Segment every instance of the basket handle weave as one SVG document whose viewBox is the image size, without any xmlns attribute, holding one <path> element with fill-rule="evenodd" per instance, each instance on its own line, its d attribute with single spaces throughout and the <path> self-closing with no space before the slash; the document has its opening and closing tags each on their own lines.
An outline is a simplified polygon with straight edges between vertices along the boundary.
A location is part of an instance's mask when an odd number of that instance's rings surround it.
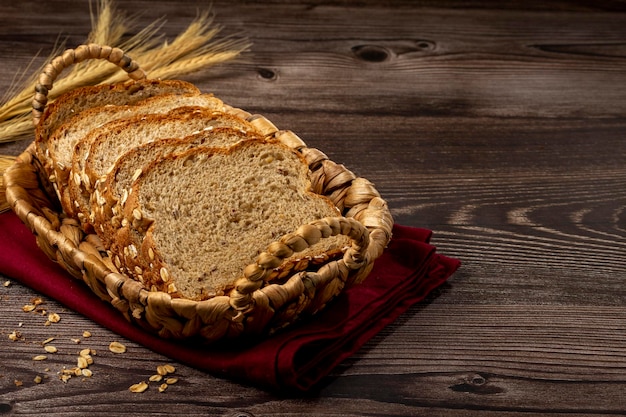
<svg viewBox="0 0 626 417">
<path fill-rule="evenodd" d="M 74 49 L 68 49 L 62 54 L 58 56 L 46 65 L 39 76 L 35 89 L 35 95 L 32 102 L 32 113 L 34 125 L 37 126 L 40 120 L 48 100 L 48 94 L 52 87 L 54 81 L 64 69 L 74 64 L 90 59 L 104 59 L 116 65 L 128 73 L 129 77 L 134 80 L 144 79 L 146 75 L 136 62 L 120 49 L 115 47 L 93 44 L 80 45 Z"/>
</svg>

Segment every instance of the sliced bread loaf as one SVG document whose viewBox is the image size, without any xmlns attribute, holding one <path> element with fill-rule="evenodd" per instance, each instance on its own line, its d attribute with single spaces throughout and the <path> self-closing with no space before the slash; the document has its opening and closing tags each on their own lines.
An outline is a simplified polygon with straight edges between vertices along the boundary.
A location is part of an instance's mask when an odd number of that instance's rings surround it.
<svg viewBox="0 0 626 417">
<path fill-rule="evenodd" d="M 216 118 L 213 125 L 209 128 L 181 139 L 175 138 L 169 138 L 157 140 L 134 147 L 119 157 L 103 181 L 97 181 L 95 189 L 91 196 L 90 206 L 93 212 L 93 223 L 94 229 L 107 247 L 111 245 L 113 236 L 122 225 L 121 206 L 126 200 L 131 190 L 132 183 L 149 163 L 170 153 L 181 153 L 196 147 L 228 147 L 240 141 L 252 138 L 247 132 L 254 133 L 251 129 L 237 122 L 238 119 L 226 116 Z M 238 129 L 233 131 L 233 126 Z"/>
<path fill-rule="evenodd" d="M 142 80 L 111 84 L 106 84 L 95 86 L 88 86 L 74 89 L 60 96 L 47 106 L 35 130 L 35 147 L 38 158 L 42 163 L 49 177 L 53 175 L 53 165 L 45 162 L 50 160 L 47 146 L 50 135 L 60 126 L 86 109 L 108 105 L 131 105 L 147 98 L 163 94 L 173 93 L 184 94 L 200 94 L 199 90 L 192 83 L 176 80 Z"/>
<path fill-rule="evenodd" d="M 60 126 L 50 137 L 48 141 L 49 156 L 53 163 L 56 183 L 62 205 L 68 214 L 73 215 L 73 206 L 68 202 L 67 186 L 76 144 L 89 133 L 111 121 L 126 119 L 137 115 L 169 113 L 172 109 L 189 106 L 196 106 L 214 110 L 221 110 L 223 106 L 222 101 L 209 94 L 178 94 L 170 93 L 149 98 L 132 105 L 109 105 L 87 109 Z"/>
<path fill-rule="evenodd" d="M 183 107 L 171 111 L 165 114 L 138 115 L 130 118 L 108 123 L 88 134 L 76 144 L 72 165 L 71 180 L 68 185 L 69 200 L 73 206 L 73 212 L 86 228 L 95 221 L 95 215 L 90 204 L 90 196 L 95 191 L 97 182 L 104 181 L 108 172 L 112 169 L 117 159 L 130 149 L 149 142 L 165 138 L 181 138 L 217 126 L 226 126 L 246 131 L 255 131 L 254 127 L 242 119 L 220 112 L 198 107 Z M 97 198 L 96 203 L 102 203 Z"/>
<path fill-rule="evenodd" d="M 201 300 L 231 290 L 238 278 L 242 277 L 244 268 L 255 261 L 260 252 L 283 235 L 293 232 L 302 225 L 321 218 L 340 216 L 339 211 L 329 200 L 309 191 L 308 166 L 297 152 L 279 143 L 260 140 L 246 140 L 228 148 L 195 148 L 180 154 L 171 154 L 155 161 L 146 167 L 135 181 L 123 208 L 126 224 L 120 231 L 119 238 L 132 237 L 135 232 L 143 236 L 138 247 L 135 240 L 118 241 L 117 249 L 111 249 L 146 287 L 190 299 Z M 295 262 L 298 258 L 340 252 L 348 242 L 344 235 L 325 239 L 301 253 L 292 255 L 287 262 Z"/>
</svg>

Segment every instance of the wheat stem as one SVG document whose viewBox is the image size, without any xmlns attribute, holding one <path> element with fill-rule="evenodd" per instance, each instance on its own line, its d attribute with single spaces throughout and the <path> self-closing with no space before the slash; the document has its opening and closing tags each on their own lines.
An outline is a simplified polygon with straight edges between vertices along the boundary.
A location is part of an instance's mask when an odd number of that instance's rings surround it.
<svg viewBox="0 0 626 417">
<path fill-rule="evenodd" d="M 245 39 L 228 38 L 224 40 L 214 40 L 222 28 L 213 25 L 213 17 L 208 11 L 198 15 L 182 33 L 169 43 L 158 33 L 164 23 L 164 19 L 159 19 L 141 30 L 124 42 L 123 35 L 128 32 L 129 18 L 119 13 L 111 0 L 100 0 L 95 13 L 91 10 L 91 21 L 92 29 L 87 38 L 87 42 L 119 47 L 141 65 L 150 78 L 170 79 L 200 70 L 208 66 L 219 64 L 234 59 L 251 46 Z M 25 121 L 29 117 L 36 78 L 43 68 L 43 64 L 34 74 L 26 79 L 24 72 L 18 79 L 17 83 L 23 82 L 22 87 L 15 86 L 10 89 L 9 98 L 0 102 L 0 142 L 14 141 L 21 136 L 32 133 L 32 124 Z M 101 60 L 90 60 L 73 66 L 66 74 L 55 81 L 54 87 L 49 94 L 50 101 L 64 93 L 81 86 L 124 81 L 128 79 L 125 73 L 109 63 Z M 59 55 L 63 48 L 57 47 L 51 57 Z"/>
</svg>

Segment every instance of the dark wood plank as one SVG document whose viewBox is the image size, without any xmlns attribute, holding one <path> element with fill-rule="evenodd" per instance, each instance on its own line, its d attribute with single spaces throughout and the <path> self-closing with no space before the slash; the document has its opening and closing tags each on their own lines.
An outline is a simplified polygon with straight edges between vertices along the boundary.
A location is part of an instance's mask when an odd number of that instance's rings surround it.
<svg viewBox="0 0 626 417">
<path fill-rule="evenodd" d="M 0 415 L 55 415 L 151 415 L 165 412 L 180 415 L 439 415 L 443 416 L 620 415 L 626 413 L 624 400 L 626 357 L 625 322 L 626 236 L 626 118 L 625 14 L 622 1 L 521 2 L 464 1 L 366 2 L 214 2 L 217 19 L 228 33 L 245 33 L 254 43 L 253 52 L 243 61 L 187 78 L 230 103 L 266 115 L 280 127 L 293 130 L 309 143 L 373 182 L 389 202 L 398 223 L 432 228 L 439 251 L 463 260 L 463 268 L 425 303 L 415 307 L 336 369 L 319 390 L 299 398 L 285 398 L 176 364 L 179 382 L 162 394 L 152 389 L 140 396 L 128 393 L 128 386 L 148 377 L 168 359 L 127 341 L 129 353 L 118 357 L 106 349 L 118 336 L 46 299 L 46 307 L 62 316 L 61 323 L 45 327 L 43 316 L 20 311 L 36 293 L 15 283 L 0 290 Z M 1 92 L 7 91 L 14 74 L 24 69 L 39 50 L 39 64 L 61 37 L 71 46 L 82 41 L 90 26 L 88 8 L 84 3 L 65 0 L 56 2 L 23 1 L 4 5 L 0 17 Z M 196 1 L 130 1 L 118 4 L 120 10 L 136 13 L 139 27 L 167 14 L 166 34 L 173 37 L 198 13 Z M 77 351 L 86 346 L 97 350 L 92 377 L 60 381 L 56 372 L 75 365 Z M 31 360 L 44 349 L 40 343 L 51 336 L 58 352 L 42 363 Z M 17 154 L 31 139 L 0 147 L 0 153 Z M 18 329 L 25 339 L 13 342 L 6 335 Z M 94 333 L 90 339 L 80 337 L 85 329 Z M 36 375 L 45 377 L 40 385 L 32 382 Z"/>
</svg>

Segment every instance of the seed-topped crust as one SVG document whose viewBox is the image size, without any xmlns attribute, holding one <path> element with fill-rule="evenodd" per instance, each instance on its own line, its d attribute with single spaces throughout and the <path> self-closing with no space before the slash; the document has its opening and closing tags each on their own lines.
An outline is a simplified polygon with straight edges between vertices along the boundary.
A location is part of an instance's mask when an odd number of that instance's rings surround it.
<svg viewBox="0 0 626 417">
<path fill-rule="evenodd" d="M 145 166 L 135 182 L 123 210 L 127 223 L 117 234 L 111 248 L 137 246 L 137 257 L 131 249 L 125 250 L 124 262 L 127 269 L 142 268 L 144 283 L 158 290 L 191 299 L 202 300 L 217 292 L 234 288 L 238 279 L 244 277 L 258 283 L 245 282 L 240 285 L 259 287 L 266 281 L 278 278 L 283 270 L 292 272 L 296 265 L 302 268 L 311 263 L 341 254 L 350 241 L 343 236 L 322 239 L 322 233 L 318 228 L 301 226 L 311 221 L 325 217 L 337 217 L 341 214 L 328 199 L 311 192 L 306 161 L 295 151 L 279 143 L 252 137 L 227 148 L 196 147 L 182 153 L 166 155 Z M 269 244 L 291 231 L 297 237 L 282 243 Z M 248 266 L 256 259 L 257 265 L 251 271 Z M 269 251 L 259 253 L 259 249 L 270 245 Z M 199 218 L 207 219 L 199 224 Z M 173 176 L 176 180 L 167 182 Z"/>
</svg>

